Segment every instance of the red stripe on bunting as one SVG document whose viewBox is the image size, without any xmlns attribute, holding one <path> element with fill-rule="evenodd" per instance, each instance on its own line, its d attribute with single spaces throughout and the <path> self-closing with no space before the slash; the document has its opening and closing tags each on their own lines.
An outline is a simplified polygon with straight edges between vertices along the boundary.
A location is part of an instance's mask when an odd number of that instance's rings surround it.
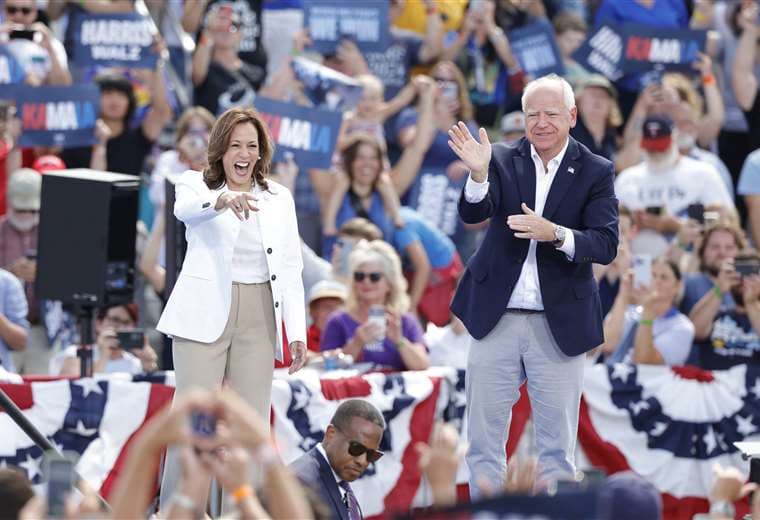
<svg viewBox="0 0 760 520">
<path fill-rule="evenodd" d="M 359 376 L 337 379 L 320 379 L 321 391 L 326 400 L 340 400 L 342 399 L 368 397 L 371 393 L 371 387 L 368 381 L 364 378 Z"/>
<path fill-rule="evenodd" d="M 19 409 L 24 410 L 32 408 L 34 403 L 32 389 L 30 384 L 0 384 L 0 387 L 16 405 Z M 4 409 L 0 407 L 0 412 L 5 413 Z"/>
<path fill-rule="evenodd" d="M 394 486 L 385 497 L 384 502 L 385 507 L 384 514 L 368 518 L 367 520 L 383 518 L 395 511 L 401 512 L 409 510 L 420 484 L 422 476 L 418 466 L 419 455 L 414 446 L 419 442 L 429 442 L 435 420 L 436 403 L 440 392 L 441 378 L 431 376 L 432 390 L 430 395 L 416 406 L 409 422 L 410 440 L 400 461 L 404 469 L 399 476 Z"/>
<path fill-rule="evenodd" d="M 688 365 L 690 366 L 671 367 L 672 372 L 673 372 L 683 379 L 695 380 L 701 382 L 710 382 L 714 381 L 714 377 L 711 371 L 707 371 L 694 366 Z"/>
<path fill-rule="evenodd" d="M 174 394 L 174 388 L 170 386 L 155 384 L 151 384 L 150 392 L 144 420 L 140 426 L 130 437 L 122 448 L 120 453 L 112 469 L 103 483 L 100 489 L 100 493 L 106 500 L 110 500 L 110 496 L 126 462 L 132 444 L 137 435 L 144 429 L 149 420 L 166 406 L 170 405 Z M 154 492 L 158 490 L 159 480 L 158 464 L 161 460 L 155 460 L 156 470 L 154 477 L 153 488 Z"/>
</svg>

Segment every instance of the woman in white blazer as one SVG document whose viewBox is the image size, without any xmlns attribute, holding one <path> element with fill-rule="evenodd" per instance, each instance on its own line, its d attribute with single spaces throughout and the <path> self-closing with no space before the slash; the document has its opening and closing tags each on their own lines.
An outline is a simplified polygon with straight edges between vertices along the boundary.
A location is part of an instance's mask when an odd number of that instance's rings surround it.
<svg viewBox="0 0 760 520">
<path fill-rule="evenodd" d="M 212 390 L 225 380 L 263 417 L 269 417 L 272 378 L 275 358 L 282 361 L 282 322 L 285 326 L 293 360 L 289 372 L 299 370 L 306 361 L 304 292 L 301 275 L 303 265 L 293 197 L 285 187 L 267 179 L 273 148 L 266 126 L 253 109 L 233 108 L 222 114 L 211 130 L 208 149 L 208 167 L 202 172 L 189 171 L 181 175 L 176 185 L 175 216 L 186 224 L 188 248 L 181 271 L 157 327 L 163 333 L 172 336 L 177 396 L 196 386 Z M 179 452 L 171 449 L 167 457 L 161 493 L 162 509 L 179 476 Z"/>
</svg>

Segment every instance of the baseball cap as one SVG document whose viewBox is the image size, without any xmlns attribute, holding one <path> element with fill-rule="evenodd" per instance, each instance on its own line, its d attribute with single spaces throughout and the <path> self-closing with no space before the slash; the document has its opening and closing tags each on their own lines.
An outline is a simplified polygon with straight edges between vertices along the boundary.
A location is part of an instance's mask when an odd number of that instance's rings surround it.
<svg viewBox="0 0 760 520">
<path fill-rule="evenodd" d="M 66 169 L 66 165 L 58 156 L 52 155 L 45 155 L 36 159 L 31 168 L 40 173 L 44 173 L 48 171 L 53 171 L 62 170 Z"/>
<path fill-rule="evenodd" d="M 662 519 L 662 501 L 660 493 L 651 483 L 632 471 L 626 471 L 609 476 L 600 487 L 598 498 L 598 517 L 603 520 L 636 520 L 644 518 L 654 520 Z"/>
<path fill-rule="evenodd" d="M 607 91 L 613 98 L 617 98 L 617 91 L 610 81 L 604 76 L 600 74 L 589 74 L 580 81 L 579 90 L 589 87 L 594 87 L 601 88 Z"/>
<path fill-rule="evenodd" d="M 312 286 L 307 296 L 308 304 L 309 306 L 315 301 L 324 298 L 338 298 L 344 301 L 347 299 L 348 293 L 347 288 L 341 283 L 334 280 L 321 280 Z"/>
<path fill-rule="evenodd" d="M 505 115 L 501 118 L 500 127 L 502 133 L 521 132 L 525 132 L 525 117 L 523 113 L 519 111 L 515 111 Z"/>
<path fill-rule="evenodd" d="M 646 118 L 642 126 L 642 134 L 641 145 L 642 149 L 651 152 L 662 152 L 668 149 L 671 145 L 672 139 L 673 122 L 668 116 L 662 115 L 653 115 Z"/>
<path fill-rule="evenodd" d="M 7 194 L 7 199 L 10 207 L 16 210 L 39 210 L 41 202 L 41 192 L 42 176 L 36 171 L 29 168 L 21 168 L 12 173 L 9 180 Z"/>
</svg>

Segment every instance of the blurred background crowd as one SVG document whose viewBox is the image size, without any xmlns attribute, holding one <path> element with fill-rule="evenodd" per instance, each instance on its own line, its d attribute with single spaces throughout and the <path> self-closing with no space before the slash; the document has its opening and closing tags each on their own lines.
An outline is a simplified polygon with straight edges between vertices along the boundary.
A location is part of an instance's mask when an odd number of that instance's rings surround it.
<svg viewBox="0 0 760 520">
<path fill-rule="evenodd" d="M 24 374 L 79 375 L 77 321 L 64 305 L 35 297 L 37 234 L 44 172 L 83 167 L 136 175 L 142 180 L 137 248 L 138 281 L 133 303 L 100 310 L 94 324 L 95 372 L 139 372 L 172 369 L 171 343 L 153 329 L 166 299 L 164 181 L 205 167 L 208 136 L 217 115 L 235 105 L 255 106 L 259 96 L 309 107 L 306 88 L 294 75 L 293 60 L 308 59 L 355 79 L 363 87 L 360 100 L 343 118 L 331 169 L 303 169 L 290 157 L 276 164 L 271 177 L 294 191 L 305 268 L 303 275 L 308 302 L 310 360 L 328 367 L 362 362 L 397 370 L 419 370 L 434 366 L 466 367 L 468 334 L 447 309 L 464 265 L 477 248 L 484 228 L 462 224 L 455 208 L 468 172 L 447 145 L 447 130 L 460 119 L 474 131 L 485 126 L 493 142 L 514 143 L 524 136 L 525 120 L 519 104 L 523 86 L 531 79 L 511 50 L 509 33 L 542 19 L 550 22 L 569 82 L 575 90 L 578 120 L 570 135 L 615 164 L 620 212 L 620 250 L 613 264 L 595 267 L 605 318 L 605 343 L 592 354 L 601 363 L 692 365 L 711 370 L 760 362 L 760 157 L 760 20 L 757 1 L 743 0 L 388 0 L 389 47 L 382 51 L 364 53 L 348 38 L 327 56 L 312 51 L 300 0 L 3 0 L 0 46 L 23 67 L 18 82 L 29 88 L 95 83 L 101 91 L 94 146 L 71 148 L 18 146 L 22 126 L 12 101 L 0 104 L 0 361 L 3 370 Z M 642 24 L 659 29 L 707 29 L 707 44 L 687 72 L 652 71 L 625 75 L 613 81 L 578 64 L 573 55 L 603 22 Z M 155 69 L 75 69 L 68 64 L 74 37 L 70 21 L 80 13 L 144 13 L 157 27 L 154 45 L 160 54 Z M 116 332 L 143 329 L 141 345 L 120 345 Z M 389 318 L 383 335 L 369 311 L 381 305 Z"/>
</svg>

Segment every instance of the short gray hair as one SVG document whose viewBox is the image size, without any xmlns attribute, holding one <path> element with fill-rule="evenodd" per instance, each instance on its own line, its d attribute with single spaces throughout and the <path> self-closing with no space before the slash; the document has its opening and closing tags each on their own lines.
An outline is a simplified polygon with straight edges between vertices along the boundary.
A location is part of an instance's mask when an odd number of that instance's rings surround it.
<svg viewBox="0 0 760 520">
<path fill-rule="evenodd" d="M 349 399 L 340 405 L 333 416 L 330 422 L 341 431 L 348 429 L 350 421 L 356 417 L 363 419 L 376 425 L 385 431 L 386 425 L 383 415 L 374 405 L 367 401 L 362 399 Z"/>
<path fill-rule="evenodd" d="M 563 100 L 565 105 L 568 110 L 576 106 L 574 93 L 572 87 L 565 79 L 554 73 L 552 73 L 531 81 L 524 88 L 521 100 L 522 109 L 524 113 L 526 109 L 526 101 L 529 95 L 539 88 L 558 83 L 561 87 Z"/>
</svg>

